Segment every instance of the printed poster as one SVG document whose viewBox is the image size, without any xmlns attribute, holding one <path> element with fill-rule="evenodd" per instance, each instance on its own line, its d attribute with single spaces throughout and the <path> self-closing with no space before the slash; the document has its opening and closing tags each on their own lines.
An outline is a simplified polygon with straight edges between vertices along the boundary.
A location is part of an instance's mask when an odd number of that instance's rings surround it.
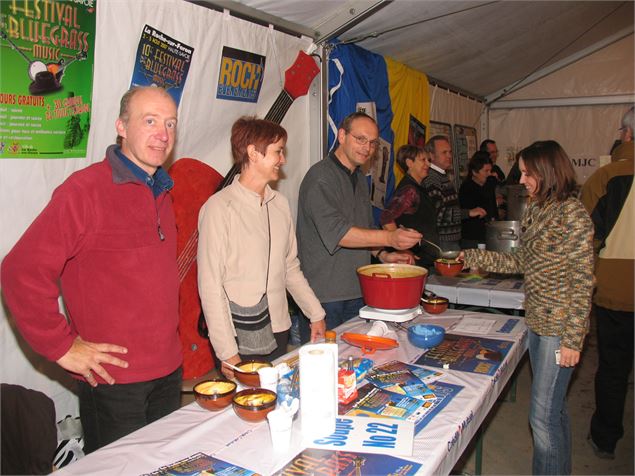
<svg viewBox="0 0 635 476">
<path fill-rule="evenodd" d="M 457 190 L 462 181 L 467 177 L 467 170 L 469 161 L 478 149 L 477 138 L 477 133 L 475 128 L 461 125 L 454 125 L 453 131 L 454 141 L 453 148 L 454 172 L 457 178 Z"/>
<path fill-rule="evenodd" d="M 224 46 L 220 65 L 216 98 L 223 100 L 228 100 L 244 102 L 257 103 L 263 80 L 266 60 L 265 56 L 246 51 Z"/>
<path fill-rule="evenodd" d="M 390 169 L 390 159 L 391 147 L 389 143 L 380 137 L 379 140 L 380 144 L 372 158 L 367 161 L 365 165 L 370 164 L 369 171 L 371 176 L 370 187 L 370 197 L 372 205 L 382 210 L 385 208 L 385 200 Z M 362 165 L 362 170 L 365 168 Z"/>
<path fill-rule="evenodd" d="M 309 475 L 313 476 L 364 475 L 373 476 L 382 475 L 403 476 L 416 474 L 422 465 L 417 463 L 393 456 L 343 451 L 334 451 L 319 449 L 305 449 L 299 453 L 279 471 L 274 474 L 278 476 L 286 476 Z"/>
<path fill-rule="evenodd" d="M 411 114 L 409 117 L 408 144 L 410 145 L 414 145 L 421 148 L 425 147 L 426 139 L 426 126 L 420 121 Z"/>
<path fill-rule="evenodd" d="M 97 0 L 70 1 L 14 0 L 0 2 L 0 158 L 85 158 L 90 126 Z"/>
<path fill-rule="evenodd" d="M 178 41 L 146 24 L 143 28 L 137 51 L 135 66 L 130 87 L 139 86 L 156 86 L 164 88 L 173 97 L 178 107 L 189 70 L 194 48 Z"/>
<path fill-rule="evenodd" d="M 446 334 L 443 342 L 434 348 L 430 349 L 417 360 L 416 364 L 441 368 L 447 365 L 450 369 L 491 376 L 493 376 L 515 342 L 488 338 Z"/>
</svg>

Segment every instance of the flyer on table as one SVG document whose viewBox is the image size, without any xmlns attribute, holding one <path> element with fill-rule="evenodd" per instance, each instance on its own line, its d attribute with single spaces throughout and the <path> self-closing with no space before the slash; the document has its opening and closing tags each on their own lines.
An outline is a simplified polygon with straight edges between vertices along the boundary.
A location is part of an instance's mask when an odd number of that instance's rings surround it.
<svg viewBox="0 0 635 476">
<path fill-rule="evenodd" d="M 97 0 L 44 2 L 36 0 L 0 1 L 0 158 L 82 158 L 86 156 L 86 149 L 90 125 L 96 15 Z"/>
<path fill-rule="evenodd" d="M 413 450 L 414 424 L 410 421 L 381 418 L 346 416 L 341 416 L 336 419 L 336 429 L 333 434 L 308 442 L 307 446 L 316 448 L 374 453 L 411 456 Z"/>
</svg>

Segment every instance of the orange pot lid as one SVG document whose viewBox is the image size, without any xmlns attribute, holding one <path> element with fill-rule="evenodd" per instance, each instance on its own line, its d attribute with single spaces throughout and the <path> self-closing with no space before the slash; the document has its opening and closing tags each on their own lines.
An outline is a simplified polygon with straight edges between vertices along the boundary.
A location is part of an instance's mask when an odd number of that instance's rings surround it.
<svg viewBox="0 0 635 476">
<path fill-rule="evenodd" d="M 361 347 L 363 354 L 371 354 L 378 350 L 386 350 L 398 347 L 399 343 L 394 339 L 363 334 L 349 333 L 345 333 L 341 336 L 343 340 L 353 346 Z"/>
</svg>

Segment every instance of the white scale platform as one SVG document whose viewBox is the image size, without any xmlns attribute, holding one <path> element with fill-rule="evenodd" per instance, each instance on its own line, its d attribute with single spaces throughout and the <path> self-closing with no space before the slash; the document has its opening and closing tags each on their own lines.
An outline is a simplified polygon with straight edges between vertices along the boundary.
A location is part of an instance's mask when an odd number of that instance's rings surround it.
<svg viewBox="0 0 635 476">
<path fill-rule="evenodd" d="M 421 305 L 414 308 L 408 309 L 393 310 L 381 309 L 368 306 L 365 306 L 360 309 L 359 314 L 360 318 L 365 319 L 400 323 L 409 321 L 422 314 Z"/>
</svg>

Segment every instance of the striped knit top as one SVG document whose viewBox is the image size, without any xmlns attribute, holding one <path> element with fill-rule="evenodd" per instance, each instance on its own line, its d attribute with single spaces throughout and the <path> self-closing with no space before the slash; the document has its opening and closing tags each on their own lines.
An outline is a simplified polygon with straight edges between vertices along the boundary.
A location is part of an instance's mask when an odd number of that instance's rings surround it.
<svg viewBox="0 0 635 476">
<path fill-rule="evenodd" d="M 511 252 L 498 252 L 479 250 L 465 250 L 466 266 L 481 268 L 491 272 L 524 274 L 526 323 L 529 328 L 539 335 L 561 337 L 561 345 L 581 352 L 589 324 L 589 315 L 594 282 L 593 273 L 593 227 L 590 217 L 579 200 L 571 197 L 563 202 L 549 201 L 541 206 L 531 203 L 527 209 L 521 222 L 522 235 L 519 248 Z"/>
<path fill-rule="evenodd" d="M 439 172 L 431 167 L 427 176 L 422 182 L 422 186 L 435 207 L 437 215 L 436 221 L 440 247 L 450 249 L 452 248 L 443 243 L 458 243 L 461 237 L 461 224 L 462 218 L 457 191 L 447 175 Z"/>
</svg>

